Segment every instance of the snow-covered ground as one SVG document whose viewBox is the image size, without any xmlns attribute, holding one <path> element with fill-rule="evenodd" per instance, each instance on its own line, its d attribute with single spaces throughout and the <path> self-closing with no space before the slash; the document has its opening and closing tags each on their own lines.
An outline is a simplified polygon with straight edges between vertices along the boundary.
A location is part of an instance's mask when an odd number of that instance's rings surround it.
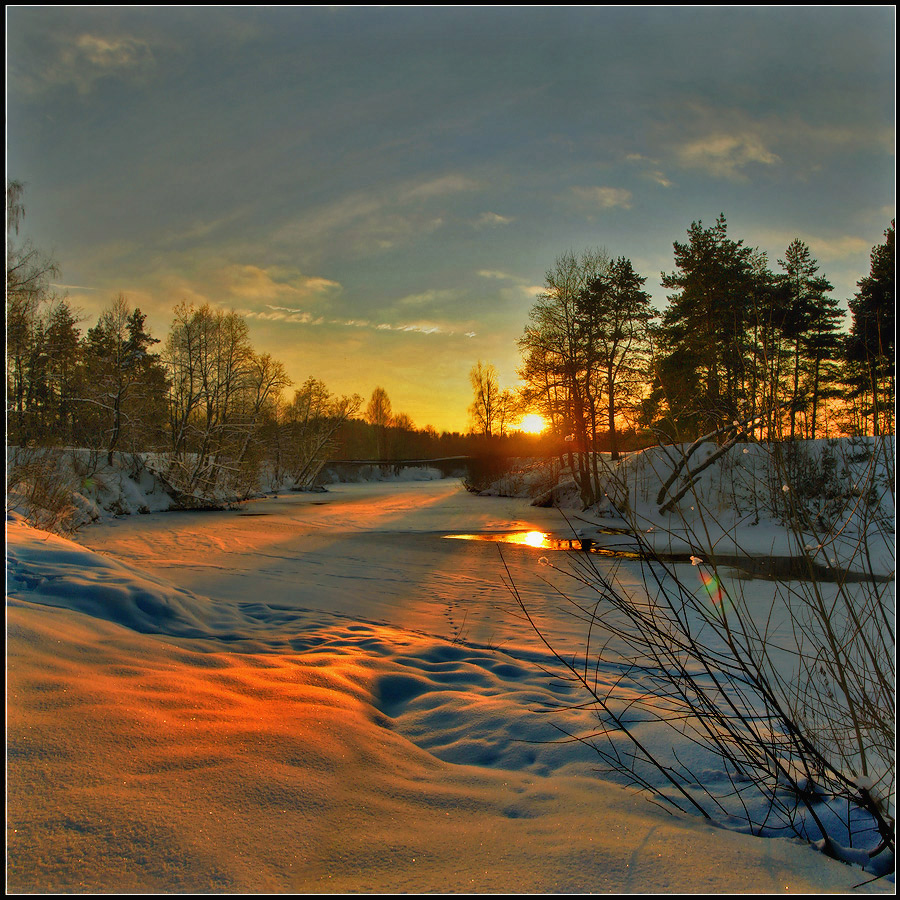
<svg viewBox="0 0 900 900">
<path fill-rule="evenodd" d="M 513 498 L 472 496 L 455 479 L 330 486 L 327 492 L 282 494 L 222 512 L 159 512 L 101 520 L 79 532 L 77 543 L 30 528 L 14 513 L 7 519 L 7 662 L 8 890 L 41 892 L 574 892 L 686 893 L 846 891 L 871 877 L 792 839 L 756 837 L 662 810 L 605 773 L 591 748 L 562 736 L 594 727 L 574 685 L 551 675 L 558 667 L 502 584 L 508 570 L 529 610 L 553 645 L 575 655 L 585 640 L 585 622 L 570 616 L 554 585 L 578 597 L 565 575 L 541 563 L 548 551 L 524 545 L 446 539 L 452 534 L 564 531 L 560 513 Z M 624 656 L 598 676 L 618 691 L 639 691 Z M 620 584 L 640 588 L 639 573 L 626 562 L 616 571 Z M 893 892 L 893 878 L 859 887 L 862 892 Z M 647 728 L 646 740 L 672 740 L 664 730 Z"/>
</svg>

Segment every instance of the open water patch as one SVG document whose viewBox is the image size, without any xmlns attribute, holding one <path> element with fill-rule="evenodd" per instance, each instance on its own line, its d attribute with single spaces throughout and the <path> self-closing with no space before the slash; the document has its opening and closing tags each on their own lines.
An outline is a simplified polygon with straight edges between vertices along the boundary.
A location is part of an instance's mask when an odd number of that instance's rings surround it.
<svg viewBox="0 0 900 900">
<path fill-rule="evenodd" d="M 576 536 L 569 538 L 559 537 L 547 532 L 537 531 L 518 531 L 502 533 L 490 532 L 481 533 L 444 535 L 451 539 L 495 542 L 522 546 L 542 550 L 577 552 L 590 552 L 622 559 L 638 559 L 643 558 L 641 553 L 632 546 L 620 546 L 597 542 L 597 538 Z M 600 533 L 606 535 L 628 535 L 625 529 L 610 529 Z M 684 561 L 689 561 L 689 555 L 684 555 Z"/>
<path fill-rule="evenodd" d="M 617 559 L 678 564 L 702 564 L 707 567 L 732 569 L 736 578 L 786 581 L 803 580 L 838 583 L 888 582 L 893 580 L 893 576 L 847 570 L 823 565 L 806 557 L 776 556 L 722 555 L 698 557 L 690 551 L 676 553 L 647 551 L 637 548 L 634 542 L 624 545 L 602 541 L 602 536 L 626 537 L 631 533 L 626 529 L 605 529 L 590 537 L 577 536 L 564 538 L 540 531 L 491 532 L 443 535 L 451 539 L 494 542 L 547 551 L 590 553 Z"/>
</svg>

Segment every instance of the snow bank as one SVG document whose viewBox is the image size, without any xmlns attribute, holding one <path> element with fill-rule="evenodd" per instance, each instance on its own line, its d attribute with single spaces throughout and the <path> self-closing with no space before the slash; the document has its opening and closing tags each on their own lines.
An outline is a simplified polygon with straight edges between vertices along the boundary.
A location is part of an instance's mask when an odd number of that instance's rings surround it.
<svg viewBox="0 0 900 900">
<path fill-rule="evenodd" d="M 34 524 L 65 533 L 70 533 L 87 524 L 106 517 L 163 511 L 174 507 L 175 503 L 164 483 L 147 465 L 144 454 L 114 453 L 110 462 L 105 453 L 81 449 L 26 448 L 7 447 L 8 488 L 7 493 L 7 509 L 18 512 Z"/>
<path fill-rule="evenodd" d="M 194 501 L 174 490 L 163 475 L 169 465 L 164 455 L 156 453 L 114 453 L 110 462 L 106 453 L 81 449 L 35 448 L 7 447 L 8 486 L 7 509 L 19 513 L 34 526 L 69 535 L 88 524 L 112 517 L 197 507 L 222 508 L 239 504 L 245 500 L 226 488 L 218 488 L 215 495 Z M 409 482 L 438 480 L 445 477 L 439 468 L 427 466 L 372 465 L 338 468 L 324 467 L 318 484 Z M 289 476 L 276 477 L 264 466 L 253 498 L 297 489 Z"/>
<path fill-rule="evenodd" d="M 605 460 L 606 496 L 594 511 L 601 516 L 622 517 L 639 529 L 653 548 L 663 552 L 690 552 L 705 555 L 734 555 L 794 557 L 808 556 L 825 567 L 857 567 L 872 564 L 877 573 L 884 575 L 894 572 L 894 439 L 859 438 L 811 441 L 780 445 L 738 444 L 706 468 L 704 464 L 718 449 L 714 444 L 702 444 L 679 476 L 666 488 L 674 468 L 688 449 L 687 445 L 654 448 L 626 455 L 616 464 Z M 864 536 L 868 543 L 869 558 L 861 559 L 859 542 Z M 665 510 L 666 501 L 686 489 L 681 499 Z"/>
<path fill-rule="evenodd" d="M 603 496 L 597 505 L 585 511 L 572 472 L 553 460 L 525 460 L 480 493 L 484 496 L 532 497 L 537 505 L 555 507 L 598 525 L 619 524 L 633 527 L 659 553 L 739 556 L 809 557 L 825 567 L 840 566 L 859 554 L 860 537 L 867 537 L 869 559 L 878 575 L 894 572 L 894 479 L 895 446 L 893 436 L 800 441 L 775 445 L 739 443 L 707 465 L 720 448 L 715 443 L 666 445 L 623 454 L 615 461 L 608 453 L 596 456 Z M 689 462 L 676 474 L 680 464 L 689 453 Z"/>
</svg>

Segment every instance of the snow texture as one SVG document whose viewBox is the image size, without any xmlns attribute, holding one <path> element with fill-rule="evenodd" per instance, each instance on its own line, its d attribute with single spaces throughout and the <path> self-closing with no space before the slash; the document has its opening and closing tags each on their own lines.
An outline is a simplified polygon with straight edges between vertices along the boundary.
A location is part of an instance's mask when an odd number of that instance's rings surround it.
<svg viewBox="0 0 900 900">
<path fill-rule="evenodd" d="M 497 544 L 444 539 L 461 533 L 561 532 L 567 527 L 559 513 L 516 498 L 472 496 L 454 479 L 330 485 L 324 493 L 284 493 L 220 512 L 163 512 L 102 519 L 79 533 L 78 543 L 28 526 L 16 512 L 7 516 L 7 888 L 14 892 L 427 892 L 810 893 L 846 891 L 870 877 L 794 839 L 760 838 L 689 816 L 671 816 L 599 770 L 595 752 L 560 733 L 594 727 L 572 686 L 554 676 L 554 659 L 519 613 L 501 579 L 508 570 L 552 643 L 576 649 L 584 639 L 584 624 L 561 611 L 545 549 Z M 598 675 L 626 701 L 643 687 L 624 658 Z M 871 882 L 859 892 L 894 892 L 893 878 Z M 616 578 L 637 588 L 640 575 L 624 563 Z M 645 740 L 659 740 L 663 731 L 647 726 Z M 706 778 L 722 778 L 710 763 Z"/>
</svg>

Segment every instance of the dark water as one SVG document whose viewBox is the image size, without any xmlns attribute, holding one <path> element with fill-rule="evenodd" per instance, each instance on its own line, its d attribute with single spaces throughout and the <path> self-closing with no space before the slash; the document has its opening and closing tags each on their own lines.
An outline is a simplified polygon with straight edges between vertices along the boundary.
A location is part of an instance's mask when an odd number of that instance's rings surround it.
<svg viewBox="0 0 900 900">
<path fill-rule="evenodd" d="M 709 568 L 724 567 L 734 569 L 736 577 L 776 580 L 810 580 L 839 583 L 852 582 L 891 582 L 893 575 L 874 575 L 828 567 L 804 557 L 705 555 L 699 564 Z M 548 533 L 536 531 L 521 532 L 446 535 L 447 538 L 464 540 L 497 542 L 541 550 L 592 553 L 612 558 L 634 560 L 642 559 L 684 564 L 698 562 L 692 553 L 645 553 L 635 548 L 634 542 L 616 544 L 604 542 L 600 543 L 594 538 L 561 538 Z M 609 529 L 600 533 L 604 535 L 627 537 L 629 532 L 623 529 Z"/>
</svg>

